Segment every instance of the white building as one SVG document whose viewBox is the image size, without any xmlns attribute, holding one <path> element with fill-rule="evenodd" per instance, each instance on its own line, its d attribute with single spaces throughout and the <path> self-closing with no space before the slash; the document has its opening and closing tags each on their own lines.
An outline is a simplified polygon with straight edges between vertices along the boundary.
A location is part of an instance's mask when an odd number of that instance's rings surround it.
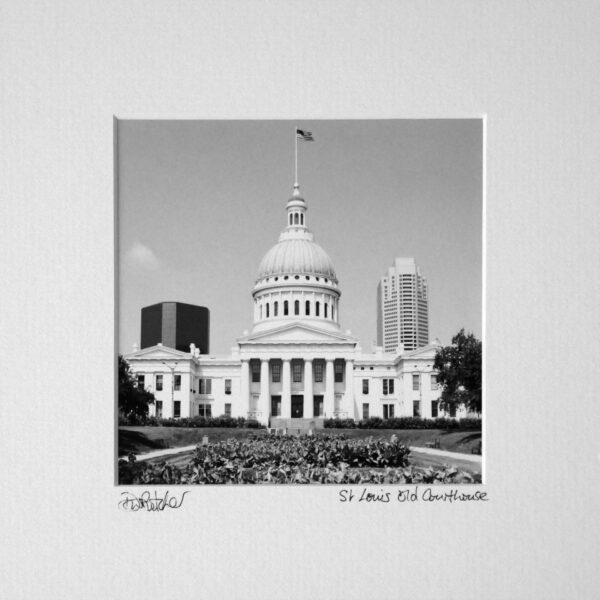
<svg viewBox="0 0 600 600">
<path fill-rule="evenodd" d="M 154 393 L 157 400 L 150 413 L 166 418 L 177 417 L 230 415 L 256 419 L 265 424 L 278 417 L 290 419 L 391 417 L 410 416 L 434 417 L 438 415 L 439 391 L 432 368 L 435 353 L 439 345 L 437 341 L 413 351 L 405 351 L 400 343 L 392 352 L 384 353 L 380 347 L 373 353 L 363 353 L 356 338 L 340 329 L 339 318 L 340 289 L 333 265 L 327 254 L 314 240 L 308 228 L 307 206 L 295 184 L 293 195 L 287 203 L 286 225 L 277 242 L 262 259 L 252 294 L 254 323 L 250 333 L 245 332 L 227 356 L 202 355 L 192 344 L 189 352 L 182 352 L 159 344 L 125 356 L 140 384 Z"/>
<path fill-rule="evenodd" d="M 393 265 L 388 270 L 385 276 L 381 278 L 377 288 L 377 343 L 387 352 L 393 351 L 401 343 L 407 351 L 426 346 L 429 342 L 428 288 L 426 279 L 422 276 L 414 258 L 396 258 Z"/>
</svg>

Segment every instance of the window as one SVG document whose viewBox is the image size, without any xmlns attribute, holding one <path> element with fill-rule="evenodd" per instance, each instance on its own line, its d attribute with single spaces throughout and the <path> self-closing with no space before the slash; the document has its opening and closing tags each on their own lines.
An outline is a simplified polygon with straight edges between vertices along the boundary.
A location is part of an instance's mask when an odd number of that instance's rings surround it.
<svg viewBox="0 0 600 600">
<path fill-rule="evenodd" d="M 181 402 L 179 401 L 174 401 L 173 412 L 173 417 L 178 419 L 181 415 Z"/>
<path fill-rule="evenodd" d="M 174 375 L 174 390 L 176 391 L 180 391 L 181 389 L 181 375 Z"/>
<path fill-rule="evenodd" d="M 291 213 L 289 216 L 289 224 L 292 225 L 293 223 L 293 216 Z"/>
<path fill-rule="evenodd" d="M 284 316 L 287 316 L 288 314 L 288 302 L 286 299 L 284 302 Z"/>
<path fill-rule="evenodd" d="M 273 311 L 273 315 L 274 317 L 278 316 L 278 302 L 276 301 L 274 302 Z"/>
<path fill-rule="evenodd" d="M 419 374 L 414 374 L 412 375 L 413 389 L 414 391 L 418 391 L 420 389 L 420 385 Z"/>
<path fill-rule="evenodd" d="M 339 383 L 340 383 L 344 381 L 343 374 L 343 364 L 340 362 L 335 362 L 334 365 L 334 382 Z"/>
<path fill-rule="evenodd" d="M 392 404 L 384 404 L 383 407 L 383 418 L 386 419 L 393 419 L 394 417 L 394 405 Z"/>
<path fill-rule="evenodd" d="M 210 404 L 200 404 L 199 407 L 199 416 L 208 418 L 212 417 L 212 408 Z"/>
<path fill-rule="evenodd" d="M 292 364 L 292 368 L 293 382 L 297 383 L 302 382 L 302 364 L 299 362 L 293 362 Z"/>
<path fill-rule="evenodd" d="M 431 417 L 433 418 L 437 418 L 438 416 L 438 401 L 432 401 L 431 404 Z"/>
<path fill-rule="evenodd" d="M 315 304 L 315 316 L 320 316 L 320 303 L 317 301 Z"/>
<path fill-rule="evenodd" d="M 272 382 L 277 383 L 281 382 L 281 364 L 279 363 L 274 363 L 272 366 Z"/>
<path fill-rule="evenodd" d="M 299 300 L 295 300 L 294 303 L 294 313 L 295 315 L 299 315 L 300 310 L 299 309 Z"/>
<path fill-rule="evenodd" d="M 163 389 L 163 376 L 162 374 L 158 374 L 157 376 L 156 374 L 156 381 L 155 386 L 157 391 L 162 391 Z"/>
<path fill-rule="evenodd" d="M 226 395 L 230 395 L 231 393 L 231 388 L 232 380 L 230 379 L 225 379 L 224 385 L 225 387 L 225 393 Z"/>
<path fill-rule="evenodd" d="M 161 400 L 156 400 L 155 403 L 155 413 L 156 417 L 161 418 L 162 416 L 162 411 L 163 409 Z"/>
<path fill-rule="evenodd" d="M 383 378 L 382 383 L 383 391 L 383 395 L 393 394 L 394 392 L 394 379 Z"/>
<path fill-rule="evenodd" d="M 294 216 L 294 224 L 298 224 L 298 213 L 295 213 Z"/>
<path fill-rule="evenodd" d="M 303 225 L 304 223 L 303 214 L 301 214 L 300 217 L 300 224 Z"/>
<path fill-rule="evenodd" d="M 251 364 L 252 376 L 252 382 L 255 383 L 260 382 L 260 364 L 257 362 L 252 362 Z"/>
<path fill-rule="evenodd" d="M 363 403 L 362 406 L 362 416 L 363 420 L 365 420 L 369 418 L 369 404 L 367 403 Z"/>
<path fill-rule="evenodd" d="M 413 416 L 415 417 L 419 417 L 421 416 L 420 407 L 420 401 L 416 400 L 414 401 L 413 402 Z"/>
<path fill-rule="evenodd" d="M 362 393 L 364 394 L 368 394 L 369 392 L 369 380 L 367 379 L 363 379 L 362 382 Z"/>
<path fill-rule="evenodd" d="M 433 390 L 437 390 L 438 388 L 437 378 L 437 374 L 432 374 L 430 375 L 431 389 Z"/>
<path fill-rule="evenodd" d="M 225 406 L 225 416 L 230 417 L 231 417 L 231 403 L 226 403 Z M 210 404 L 209 407 L 210 409 Z"/>
<path fill-rule="evenodd" d="M 199 393 L 202 394 L 211 394 L 211 384 L 212 380 L 211 379 L 201 378 L 199 381 Z"/>
<path fill-rule="evenodd" d="M 308 317 L 310 314 L 310 302 L 308 299 L 305 303 L 305 313 Z"/>
<path fill-rule="evenodd" d="M 328 305 L 326 302 L 324 305 L 324 318 L 328 318 Z"/>
<path fill-rule="evenodd" d="M 138 374 L 137 377 L 137 385 L 138 389 L 144 389 L 145 383 L 145 375 L 143 374 Z"/>
<path fill-rule="evenodd" d="M 449 410 L 449 413 L 451 418 L 455 418 L 456 416 L 456 406 L 454 405 L 452 405 Z"/>
<path fill-rule="evenodd" d="M 314 381 L 317 382 L 323 382 L 323 363 L 319 362 L 315 362 L 314 365 Z"/>
</svg>

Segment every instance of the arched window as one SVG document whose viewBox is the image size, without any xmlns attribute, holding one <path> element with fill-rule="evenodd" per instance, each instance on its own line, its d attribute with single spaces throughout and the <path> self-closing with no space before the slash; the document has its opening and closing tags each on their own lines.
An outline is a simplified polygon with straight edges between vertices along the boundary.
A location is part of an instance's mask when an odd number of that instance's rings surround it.
<svg viewBox="0 0 600 600">
<path fill-rule="evenodd" d="M 315 316 L 320 316 L 320 303 L 318 300 L 315 304 Z"/>
<path fill-rule="evenodd" d="M 294 216 L 294 224 L 298 224 L 299 222 L 299 218 L 298 213 L 295 213 Z"/>
<path fill-rule="evenodd" d="M 299 300 L 295 300 L 294 305 L 294 313 L 295 315 L 299 315 Z"/>
<path fill-rule="evenodd" d="M 336 303 L 332 304 L 332 319 L 335 320 L 335 304 Z"/>
<path fill-rule="evenodd" d="M 288 314 L 288 302 L 286 299 L 284 302 L 284 316 L 287 316 Z"/>
<path fill-rule="evenodd" d="M 259 308 L 259 317 L 262 321 L 262 305 L 260 305 Z"/>
<path fill-rule="evenodd" d="M 289 219 L 289 224 L 292 225 L 293 223 L 293 216 L 290 212 Z"/>
<path fill-rule="evenodd" d="M 301 214 L 300 217 L 300 224 L 303 225 L 304 223 L 303 214 Z"/>
<path fill-rule="evenodd" d="M 269 303 L 267 303 L 266 306 L 266 318 L 269 318 Z"/>
<path fill-rule="evenodd" d="M 273 315 L 274 317 L 278 316 L 278 302 L 276 301 L 274 302 L 273 311 Z"/>
<path fill-rule="evenodd" d="M 325 303 L 324 306 L 324 318 L 328 318 L 328 303 Z"/>
<path fill-rule="evenodd" d="M 305 305 L 305 313 L 308 317 L 310 314 L 310 301 L 308 300 L 306 300 Z"/>
</svg>

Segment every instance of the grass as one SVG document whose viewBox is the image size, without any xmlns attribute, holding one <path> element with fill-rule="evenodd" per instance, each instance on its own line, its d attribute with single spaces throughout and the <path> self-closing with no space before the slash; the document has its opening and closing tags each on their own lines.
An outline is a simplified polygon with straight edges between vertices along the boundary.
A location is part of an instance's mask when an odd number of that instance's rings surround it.
<svg viewBox="0 0 600 600">
<path fill-rule="evenodd" d="M 266 430 L 227 428 L 189 428 L 128 426 L 119 428 L 119 457 L 132 453 L 139 454 L 165 448 L 174 448 L 201 443 L 203 436 L 207 435 L 211 443 L 231 438 L 242 439 L 252 435 L 267 435 Z M 401 443 L 409 446 L 424 447 L 438 438 L 440 442 L 440 450 L 470 454 L 472 448 L 478 445 L 481 440 L 481 432 L 467 431 L 423 430 L 412 429 L 408 430 L 386 429 L 325 429 L 318 432 L 337 434 L 344 433 L 349 439 L 366 438 L 371 437 L 375 439 L 389 439 L 392 435 L 396 435 Z"/>
<path fill-rule="evenodd" d="M 481 440 L 481 431 L 451 431 L 435 429 L 428 430 L 410 429 L 370 429 L 331 429 L 325 430 L 333 433 L 342 432 L 350 439 L 372 437 L 376 439 L 384 438 L 388 439 L 395 434 L 400 442 L 408 446 L 424 447 L 438 439 L 440 443 L 439 449 L 451 452 L 455 452 L 471 454 L 471 450 L 479 444 Z"/>
<path fill-rule="evenodd" d="M 266 430 L 227 428 L 189 428 L 167 427 L 123 426 L 119 428 L 119 457 L 131 453 L 140 454 L 166 448 L 174 448 L 201 443 L 204 435 L 208 436 L 211 443 L 233 438 L 238 439 L 247 438 L 250 434 L 259 435 L 266 435 Z"/>
</svg>

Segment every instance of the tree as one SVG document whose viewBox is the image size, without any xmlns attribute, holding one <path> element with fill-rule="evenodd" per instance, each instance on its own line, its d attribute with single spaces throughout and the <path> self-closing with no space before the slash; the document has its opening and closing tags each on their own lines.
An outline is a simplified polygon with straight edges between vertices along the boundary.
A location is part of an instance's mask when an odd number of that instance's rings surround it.
<svg viewBox="0 0 600 600">
<path fill-rule="evenodd" d="M 119 380 L 118 401 L 119 411 L 129 422 L 134 423 L 145 419 L 148 414 L 148 405 L 154 403 L 155 398 L 153 394 L 143 389 L 139 389 L 132 373 L 131 373 L 129 365 L 123 356 L 119 355 L 118 360 L 118 370 Z"/>
<path fill-rule="evenodd" d="M 434 363 L 434 369 L 438 372 L 437 379 L 442 389 L 440 404 L 444 410 L 451 410 L 463 405 L 470 411 L 481 413 L 482 397 L 482 344 L 472 333 L 466 334 L 463 328 L 452 338 L 451 345 L 438 349 Z"/>
</svg>

